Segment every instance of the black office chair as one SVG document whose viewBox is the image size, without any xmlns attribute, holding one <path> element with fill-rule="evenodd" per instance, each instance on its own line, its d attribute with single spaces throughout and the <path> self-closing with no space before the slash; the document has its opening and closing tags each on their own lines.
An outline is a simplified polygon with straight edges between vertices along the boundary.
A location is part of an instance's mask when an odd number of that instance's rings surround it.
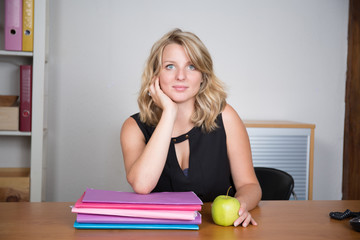
<svg viewBox="0 0 360 240">
<path fill-rule="evenodd" d="M 286 172 L 278 169 L 265 167 L 255 167 L 255 172 L 259 182 L 262 189 L 262 200 L 289 200 L 292 193 L 295 200 L 297 199 L 294 190 L 294 180 L 292 176 Z"/>
</svg>

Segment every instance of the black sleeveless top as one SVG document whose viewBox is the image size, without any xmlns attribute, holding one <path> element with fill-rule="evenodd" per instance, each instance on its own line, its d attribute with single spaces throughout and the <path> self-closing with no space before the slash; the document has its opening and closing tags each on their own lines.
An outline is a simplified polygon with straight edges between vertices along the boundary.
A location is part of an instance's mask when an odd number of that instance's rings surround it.
<svg viewBox="0 0 360 240">
<path fill-rule="evenodd" d="M 219 127 L 209 133 L 203 133 L 199 127 L 195 127 L 188 132 L 184 134 L 172 139 L 169 145 L 169 150 L 165 166 L 158 182 L 153 192 L 191 191 L 195 192 L 200 199 L 204 202 L 211 202 L 219 195 L 225 195 L 229 187 L 232 186 L 229 195 L 234 196 L 235 189 L 231 175 L 229 161 L 227 153 L 226 136 L 221 113 L 216 120 Z M 177 160 L 174 144 L 181 142 L 189 139 L 190 148 L 188 176 L 185 175 Z M 135 119 L 145 138 L 146 144 L 156 128 L 140 122 L 139 113 L 130 116 Z"/>
</svg>

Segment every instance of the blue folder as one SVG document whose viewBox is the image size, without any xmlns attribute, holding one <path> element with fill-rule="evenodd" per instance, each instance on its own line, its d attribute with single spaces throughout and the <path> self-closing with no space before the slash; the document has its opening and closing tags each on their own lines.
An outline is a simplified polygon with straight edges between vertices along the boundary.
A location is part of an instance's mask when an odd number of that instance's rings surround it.
<svg viewBox="0 0 360 240">
<path fill-rule="evenodd" d="M 118 224 L 96 223 L 79 223 L 75 220 L 74 227 L 77 229 L 147 229 L 168 230 L 198 230 L 199 226 L 198 225 L 186 224 Z"/>
</svg>

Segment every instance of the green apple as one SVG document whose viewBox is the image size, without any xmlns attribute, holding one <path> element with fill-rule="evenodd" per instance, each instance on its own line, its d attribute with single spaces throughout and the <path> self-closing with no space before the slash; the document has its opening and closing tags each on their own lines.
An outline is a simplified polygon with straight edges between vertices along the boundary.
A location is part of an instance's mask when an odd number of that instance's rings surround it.
<svg viewBox="0 0 360 240">
<path fill-rule="evenodd" d="M 211 209 L 212 217 L 214 222 L 218 225 L 224 226 L 228 226 L 233 225 L 234 221 L 239 217 L 238 213 L 240 208 L 240 204 L 238 200 L 234 197 L 228 196 L 228 193 L 231 187 L 227 190 L 227 195 L 221 195 L 217 196 L 213 202 Z"/>
</svg>

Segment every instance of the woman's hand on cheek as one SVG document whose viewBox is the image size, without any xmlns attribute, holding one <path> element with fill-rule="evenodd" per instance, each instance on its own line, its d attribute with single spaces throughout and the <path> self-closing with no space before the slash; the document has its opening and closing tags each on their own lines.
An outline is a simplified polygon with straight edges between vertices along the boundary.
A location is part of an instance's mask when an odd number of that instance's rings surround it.
<svg viewBox="0 0 360 240">
<path fill-rule="evenodd" d="M 156 77 L 153 82 L 150 86 L 150 90 L 149 88 L 150 95 L 157 106 L 161 108 L 164 112 L 167 109 L 173 109 L 177 110 L 177 106 L 162 90 L 160 86 L 160 82 L 159 77 Z"/>
<path fill-rule="evenodd" d="M 244 227 L 247 227 L 249 224 L 250 223 L 253 225 L 257 225 L 257 222 L 252 218 L 251 214 L 247 211 L 246 207 L 246 203 L 241 203 L 241 206 L 239 210 L 239 217 L 236 221 L 235 219 L 234 225 L 235 227 L 241 225 Z"/>
</svg>

